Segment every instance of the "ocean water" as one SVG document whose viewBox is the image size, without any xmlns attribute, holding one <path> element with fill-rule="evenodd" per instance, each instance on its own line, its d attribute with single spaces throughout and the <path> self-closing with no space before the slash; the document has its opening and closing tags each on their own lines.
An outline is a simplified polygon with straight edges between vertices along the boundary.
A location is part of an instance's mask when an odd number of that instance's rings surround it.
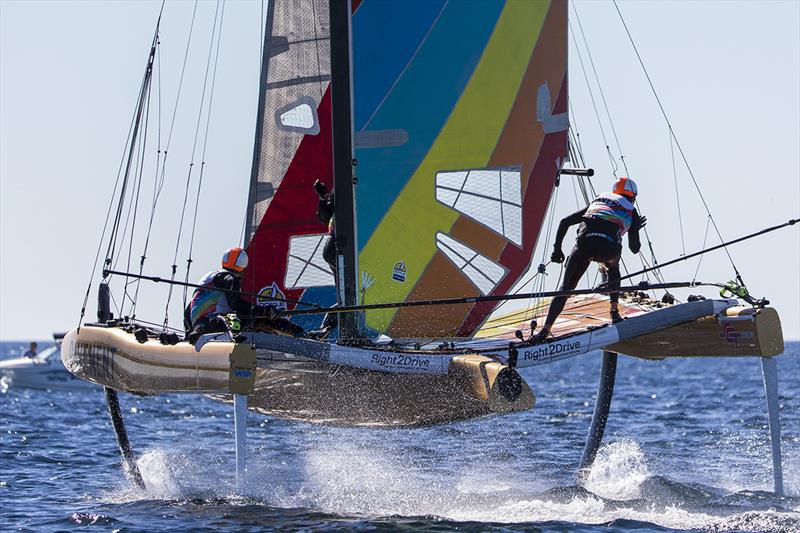
<svg viewBox="0 0 800 533">
<path fill-rule="evenodd" d="M 603 447 L 586 482 L 578 485 L 575 474 L 591 417 L 600 360 L 595 353 L 523 372 L 537 394 L 537 406 L 528 412 L 414 430 L 345 429 L 286 422 L 251 413 L 249 421 L 248 483 L 243 494 L 235 494 L 232 408 L 203 397 L 172 395 L 145 397 L 120 395 L 129 433 L 148 489 L 140 490 L 124 477 L 101 390 L 79 393 L 9 389 L 0 394 L 0 531 L 102 531 L 143 532 L 303 530 L 512 531 L 800 531 L 800 343 L 790 343 L 779 360 L 783 459 L 787 497 L 773 496 L 770 451 L 759 360 L 755 359 L 693 359 L 653 362 L 620 357 L 615 395 Z M 20 345 L 3 342 L 0 355 L 9 356 Z"/>
</svg>

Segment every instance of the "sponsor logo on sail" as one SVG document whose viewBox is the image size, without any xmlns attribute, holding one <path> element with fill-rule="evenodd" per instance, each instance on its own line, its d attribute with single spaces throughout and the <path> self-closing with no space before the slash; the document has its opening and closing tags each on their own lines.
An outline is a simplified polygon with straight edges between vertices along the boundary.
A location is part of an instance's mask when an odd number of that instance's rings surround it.
<svg viewBox="0 0 800 533">
<path fill-rule="evenodd" d="M 286 310 L 287 306 L 285 301 L 279 301 L 273 300 L 270 298 L 286 299 L 285 294 L 281 291 L 276 282 L 272 282 L 272 284 L 264 287 L 259 290 L 256 305 L 267 307 L 265 306 L 272 306 L 279 310 Z"/>
<path fill-rule="evenodd" d="M 406 265 L 405 261 L 400 261 L 395 264 L 393 268 L 392 277 L 393 280 L 402 283 L 404 283 L 406 279 Z"/>
</svg>

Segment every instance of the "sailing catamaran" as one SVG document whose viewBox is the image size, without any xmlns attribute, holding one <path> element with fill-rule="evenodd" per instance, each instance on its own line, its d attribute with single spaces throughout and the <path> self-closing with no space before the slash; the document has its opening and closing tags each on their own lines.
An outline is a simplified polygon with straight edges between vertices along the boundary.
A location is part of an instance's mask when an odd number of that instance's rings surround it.
<svg viewBox="0 0 800 533">
<path fill-rule="evenodd" d="M 118 406 L 116 390 L 138 393 L 193 392 L 235 402 L 238 476 L 244 476 L 244 426 L 247 409 L 290 419 L 342 425 L 397 427 L 435 424 L 533 408 L 535 397 L 517 369 L 604 349 L 603 378 L 582 467 L 589 467 L 599 445 L 610 402 L 617 352 L 640 357 L 761 355 L 764 365 L 776 456 L 776 491 L 780 491 L 775 364 L 768 358 L 784 351 L 778 312 L 753 299 L 737 284 L 727 286 L 749 305 L 727 298 L 674 303 L 640 296 L 642 290 L 694 285 L 690 283 L 626 284 L 620 309 L 626 320 L 612 324 L 607 317 L 607 286 L 568 293 L 570 301 L 548 340 L 534 345 L 528 336 L 532 307 L 488 319 L 500 302 L 562 293 L 508 294 L 529 269 L 552 193 L 563 175 L 588 180 L 589 170 L 568 168 L 567 0 L 544 2 L 431 0 L 408 7 L 372 0 L 272 0 L 266 14 L 257 121 L 244 239 L 250 263 L 242 282 L 242 294 L 267 312 L 291 318 L 308 329 L 318 325 L 327 310 L 338 315 L 338 336 L 324 341 L 285 335 L 255 318 L 245 330 L 206 335 L 193 345 L 134 318 L 112 318 L 109 301 L 110 281 L 145 279 L 192 286 L 175 280 L 175 267 L 169 280 L 111 269 L 118 238 L 126 238 L 118 223 L 111 227 L 96 324 L 84 324 L 67 335 L 62 353 L 67 368 L 79 377 L 105 386 L 109 408 L 128 470 L 141 485 Z M 146 108 L 158 41 L 157 27 L 140 92 L 126 172 L 117 203 L 117 220 L 131 202 L 132 161 L 140 152 L 137 137 Z M 321 256 L 327 228 L 315 218 L 317 199 L 311 187 L 318 178 L 335 191 L 337 278 Z"/>
</svg>

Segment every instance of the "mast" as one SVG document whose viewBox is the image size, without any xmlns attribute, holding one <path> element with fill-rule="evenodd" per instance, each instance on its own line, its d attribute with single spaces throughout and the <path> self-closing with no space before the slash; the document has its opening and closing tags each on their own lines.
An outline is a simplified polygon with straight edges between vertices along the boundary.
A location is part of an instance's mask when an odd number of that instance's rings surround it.
<svg viewBox="0 0 800 533">
<path fill-rule="evenodd" d="M 353 133 L 352 104 L 351 47 L 351 0 L 334 0 L 330 4 L 331 58 L 332 147 L 333 151 L 333 170 L 335 197 L 335 233 L 337 247 L 337 300 L 340 305 L 348 306 L 357 304 L 358 293 L 357 286 L 358 263 L 355 212 L 355 197 L 353 167 L 354 160 L 352 139 Z M 349 313 L 342 313 L 339 319 L 340 338 L 352 338 L 358 334 L 356 315 Z"/>
</svg>

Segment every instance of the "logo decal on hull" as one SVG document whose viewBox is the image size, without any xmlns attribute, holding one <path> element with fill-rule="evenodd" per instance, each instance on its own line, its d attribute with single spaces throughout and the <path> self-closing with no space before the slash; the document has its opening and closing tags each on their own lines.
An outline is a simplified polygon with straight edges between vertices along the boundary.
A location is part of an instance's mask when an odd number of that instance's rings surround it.
<svg viewBox="0 0 800 533">
<path fill-rule="evenodd" d="M 571 341 L 568 339 L 563 341 L 546 344 L 523 349 L 521 353 L 523 360 L 533 360 L 535 361 L 552 358 L 558 356 L 564 356 L 570 354 L 580 354 L 582 345 L 580 340 Z"/>
</svg>

